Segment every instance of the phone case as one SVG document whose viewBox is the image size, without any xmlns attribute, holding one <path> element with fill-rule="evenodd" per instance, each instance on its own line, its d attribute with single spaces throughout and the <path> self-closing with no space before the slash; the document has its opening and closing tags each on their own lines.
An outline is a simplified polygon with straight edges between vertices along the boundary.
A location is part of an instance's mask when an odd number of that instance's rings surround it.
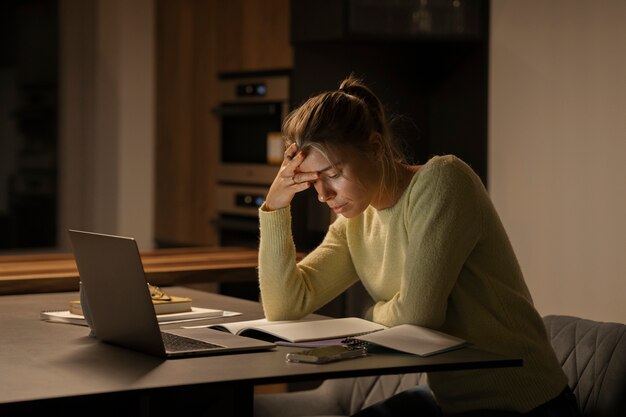
<svg viewBox="0 0 626 417">
<path fill-rule="evenodd" d="M 286 361 L 293 362 L 316 363 L 318 364 L 331 362 L 353 358 L 362 357 L 367 355 L 367 350 L 361 347 L 357 348 L 353 348 L 341 345 L 330 346 L 300 351 L 286 354 Z"/>
</svg>

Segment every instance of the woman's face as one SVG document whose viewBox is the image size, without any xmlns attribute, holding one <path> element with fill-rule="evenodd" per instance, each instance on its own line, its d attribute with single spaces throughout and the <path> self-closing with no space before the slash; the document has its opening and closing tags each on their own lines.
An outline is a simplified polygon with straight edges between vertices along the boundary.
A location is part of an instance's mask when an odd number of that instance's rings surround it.
<svg viewBox="0 0 626 417">
<path fill-rule="evenodd" d="M 313 184 L 318 194 L 319 201 L 327 204 L 336 214 L 340 214 L 347 218 L 351 218 L 360 214 L 371 204 L 375 201 L 379 188 L 379 174 L 378 168 L 372 160 L 355 151 L 338 151 L 328 155 L 332 162 L 327 159 L 317 149 L 310 149 L 299 168 L 300 172 L 316 172 L 320 175 Z"/>
</svg>

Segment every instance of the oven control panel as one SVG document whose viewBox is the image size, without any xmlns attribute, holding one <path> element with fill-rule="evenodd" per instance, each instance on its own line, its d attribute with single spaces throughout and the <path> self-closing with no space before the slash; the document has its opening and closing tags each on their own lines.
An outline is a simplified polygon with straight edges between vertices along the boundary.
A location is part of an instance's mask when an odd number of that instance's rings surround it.
<svg viewBox="0 0 626 417">
<path fill-rule="evenodd" d="M 235 196 L 235 203 L 237 207 L 251 207 L 258 208 L 262 205 L 265 200 L 265 195 L 246 193 L 237 193 Z"/>
<path fill-rule="evenodd" d="M 216 202 L 217 210 L 219 214 L 223 214 L 244 216 L 248 216 L 255 219 L 258 218 L 258 209 L 264 203 L 266 195 L 270 186 L 244 186 L 228 184 L 218 184 L 217 189 L 217 194 L 219 197 Z"/>
<path fill-rule="evenodd" d="M 236 85 L 236 97 L 264 97 L 267 93 L 267 85 L 264 83 L 241 83 Z"/>
<path fill-rule="evenodd" d="M 267 76 L 236 78 L 224 78 L 219 80 L 218 89 L 219 101 L 222 103 L 269 102 L 276 102 L 287 103 L 289 96 L 289 77 L 286 75 L 278 75 L 274 76 Z"/>
</svg>

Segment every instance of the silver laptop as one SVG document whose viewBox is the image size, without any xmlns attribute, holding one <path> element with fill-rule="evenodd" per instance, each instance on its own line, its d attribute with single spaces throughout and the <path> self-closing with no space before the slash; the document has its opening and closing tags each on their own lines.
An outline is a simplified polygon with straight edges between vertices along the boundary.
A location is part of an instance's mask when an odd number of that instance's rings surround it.
<svg viewBox="0 0 626 417">
<path fill-rule="evenodd" d="M 234 335 L 230 333 L 206 328 L 162 330 L 159 327 L 149 291 L 136 241 L 132 238 L 108 235 L 70 229 L 69 233 L 81 281 L 81 287 L 90 314 L 92 330 L 101 341 L 161 357 L 169 358 L 216 354 L 234 351 L 244 351 L 269 349 L 274 347 L 274 343 Z"/>
</svg>

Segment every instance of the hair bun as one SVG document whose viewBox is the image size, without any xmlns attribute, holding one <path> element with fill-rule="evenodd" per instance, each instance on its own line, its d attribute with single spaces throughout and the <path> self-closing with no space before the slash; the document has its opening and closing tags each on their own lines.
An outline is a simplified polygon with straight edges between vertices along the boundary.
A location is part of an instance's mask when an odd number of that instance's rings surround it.
<svg viewBox="0 0 626 417">
<path fill-rule="evenodd" d="M 353 74 L 350 74 L 347 78 L 343 80 L 340 84 L 338 91 L 351 95 L 355 96 L 360 97 L 364 86 L 362 79 L 358 78 Z"/>
</svg>

